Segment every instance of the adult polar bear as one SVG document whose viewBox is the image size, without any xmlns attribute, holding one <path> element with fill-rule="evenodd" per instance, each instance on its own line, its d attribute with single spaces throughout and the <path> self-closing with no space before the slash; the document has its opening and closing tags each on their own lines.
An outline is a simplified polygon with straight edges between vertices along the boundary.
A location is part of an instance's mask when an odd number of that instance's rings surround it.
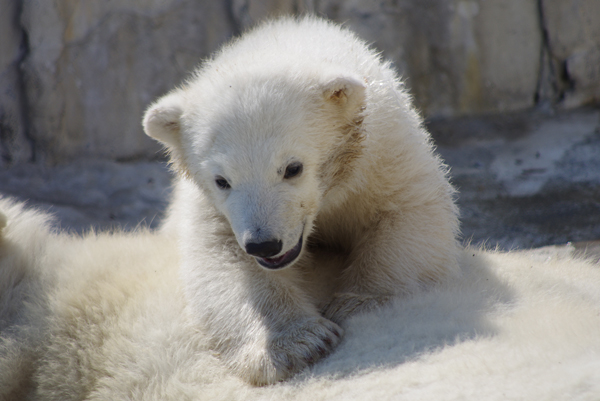
<svg viewBox="0 0 600 401">
<path fill-rule="evenodd" d="M 185 85 L 152 105 L 144 119 L 147 132 L 168 146 L 180 177 L 167 223 L 160 232 L 91 234 L 83 238 L 50 233 L 46 217 L 5 199 L 0 201 L 2 235 L 0 244 L 0 399 L 321 399 L 380 398 L 439 399 L 476 398 L 589 399 L 600 390 L 600 273 L 595 265 L 566 256 L 485 253 L 459 250 L 455 243 L 456 215 L 443 167 L 432 152 L 428 137 L 390 69 L 350 33 L 326 22 L 308 18 L 298 22 L 287 19 L 265 25 L 223 50 Z M 344 321 L 346 336 L 336 352 L 287 384 L 252 389 L 222 368 L 223 363 L 248 382 L 267 383 L 286 377 L 333 350 L 343 330 L 336 324 L 349 314 L 409 293 L 390 301 L 390 307 Z"/>
</svg>

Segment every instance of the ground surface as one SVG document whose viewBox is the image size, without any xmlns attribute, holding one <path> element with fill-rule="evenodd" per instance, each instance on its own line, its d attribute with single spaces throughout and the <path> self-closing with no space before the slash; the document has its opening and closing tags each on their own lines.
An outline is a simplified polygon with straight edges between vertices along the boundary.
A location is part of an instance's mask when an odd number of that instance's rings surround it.
<svg viewBox="0 0 600 401">
<path fill-rule="evenodd" d="M 600 240 L 600 109 L 586 109 L 566 113 L 546 114 L 532 112 L 528 113 L 446 121 L 442 120 L 431 121 L 427 124 L 443 157 L 451 167 L 453 184 L 458 188 L 464 240 L 509 249 L 584 242 L 578 247 L 590 246 L 586 242 Z M 59 227 L 83 232 L 92 227 L 103 229 L 121 225 L 131 230 L 141 223 L 155 228 L 163 216 L 170 192 L 170 174 L 165 164 L 156 162 L 119 163 L 106 161 L 82 161 L 69 165 L 47 168 L 31 165 L 20 165 L 0 172 L 0 193 L 27 201 L 31 205 L 56 213 Z"/>
<path fill-rule="evenodd" d="M 438 150 L 451 168 L 453 182 L 459 191 L 458 203 L 461 209 L 463 234 L 465 239 L 471 238 L 474 243 L 486 242 L 490 245 L 498 244 L 502 249 L 527 248 L 600 239 L 600 109 L 590 109 L 552 115 L 532 113 L 448 122 L 434 121 L 428 124 L 438 146 Z"/>
</svg>

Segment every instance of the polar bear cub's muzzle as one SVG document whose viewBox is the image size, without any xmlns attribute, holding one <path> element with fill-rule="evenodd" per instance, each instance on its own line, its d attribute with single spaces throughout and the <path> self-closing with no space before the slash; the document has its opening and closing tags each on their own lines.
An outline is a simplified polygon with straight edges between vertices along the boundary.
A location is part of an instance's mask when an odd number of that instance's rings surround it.
<svg viewBox="0 0 600 401">
<path fill-rule="evenodd" d="M 254 257 L 256 261 L 261 267 L 271 270 L 281 269 L 290 266 L 299 259 L 305 243 L 306 231 L 312 220 L 311 216 L 293 207 L 300 202 L 294 197 L 286 196 L 262 183 L 257 185 L 247 184 L 231 189 L 228 197 L 220 207 L 221 212 L 226 216 L 239 246 L 249 255 Z"/>
<path fill-rule="evenodd" d="M 266 227 L 260 228 L 256 226 L 250 230 L 246 229 L 237 241 L 243 250 L 249 255 L 254 257 L 259 265 L 270 270 L 275 270 L 284 268 L 294 263 L 299 257 L 302 251 L 304 242 L 304 233 L 306 225 L 302 224 L 299 231 L 294 234 L 295 230 L 289 231 L 282 237 L 275 234 Z M 271 235 L 264 235 L 270 231 Z"/>
<path fill-rule="evenodd" d="M 295 261 L 299 256 L 302 250 L 303 240 L 303 235 L 300 235 L 300 238 L 297 244 L 291 249 L 283 253 L 282 252 L 282 240 L 271 240 L 258 243 L 254 242 L 249 242 L 245 244 L 245 249 L 248 254 L 254 256 L 260 265 L 268 269 L 280 269 L 289 265 Z"/>
</svg>

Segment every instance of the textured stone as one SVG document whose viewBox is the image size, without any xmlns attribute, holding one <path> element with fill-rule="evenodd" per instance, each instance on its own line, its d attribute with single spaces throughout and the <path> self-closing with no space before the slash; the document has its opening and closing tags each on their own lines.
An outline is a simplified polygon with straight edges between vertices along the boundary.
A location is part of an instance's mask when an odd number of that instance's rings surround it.
<svg viewBox="0 0 600 401">
<path fill-rule="evenodd" d="M 534 106 L 550 109 L 557 103 L 569 108 L 600 101 L 600 2 L 593 0 L 234 0 L 223 2 L 201 2 L 190 0 L 125 0 L 121 1 L 59 0 L 0 0 L 0 168 L 34 159 L 49 164 L 90 157 L 120 160 L 148 159 L 160 154 L 158 145 L 144 136 L 139 121 L 145 107 L 154 99 L 179 83 L 196 64 L 232 36 L 269 16 L 294 13 L 312 12 L 347 24 L 391 58 L 408 83 L 418 106 L 426 116 L 453 117 L 529 109 Z"/>
<path fill-rule="evenodd" d="M 248 28 L 259 22 L 267 17 L 275 17 L 281 15 L 289 15 L 295 13 L 298 9 L 297 4 L 295 0 L 231 0 L 232 14 L 237 26 L 240 31 Z"/>
<path fill-rule="evenodd" d="M 202 2 L 178 0 L 163 1 L 133 0 L 124 1 L 26 0 L 23 7 L 22 23 L 29 35 L 30 52 L 24 64 L 25 81 L 31 121 L 30 134 L 41 154 L 47 155 L 47 162 L 54 163 L 89 155 L 120 160 L 153 156 L 160 147 L 142 133 L 140 121 L 144 108 L 159 95 L 175 86 L 198 62 L 232 34 L 225 5 L 221 2 Z"/>
<path fill-rule="evenodd" d="M 408 78 L 408 82 L 419 106 L 429 115 L 454 115 L 519 110 L 533 106 L 539 76 L 542 39 L 536 0 L 431 0 L 415 1 L 405 0 L 391 1 L 327 0 L 318 3 L 317 10 L 339 21 L 346 21 L 363 36 L 370 40 L 388 56 L 394 60 L 400 72 Z"/>
<path fill-rule="evenodd" d="M 164 212 L 170 192 L 171 175 L 164 163 L 152 162 L 122 163 L 98 161 L 82 161 L 51 167 L 29 164 L 18 165 L 8 170 L 0 170 L 0 195 L 27 201 L 29 207 L 34 207 L 50 212 L 56 216 L 56 227 L 83 232 L 93 227 L 102 230 L 118 227 L 130 230 L 142 225 L 152 227 L 157 226 Z"/>
<path fill-rule="evenodd" d="M 593 102 L 600 102 L 600 2 L 596 0 L 574 0 L 570 1 L 558 0 L 542 0 L 544 20 L 554 69 L 558 72 L 558 88 L 563 98 L 565 107 L 574 107 Z"/>
<path fill-rule="evenodd" d="M 19 66 L 23 53 L 22 43 L 23 37 L 18 21 L 19 6 L 17 0 L 3 0 L 0 4 L 0 166 L 6 167 L 19 162 L 29 161 L 31 157 L 31 147 L 26 138 L 23 120 L 23 97 L 21 91 L 21 79 Z"/>
<path fill-rule="evenodd" d="M 559 112 L 551 116 L 539 113 L 524 113 L 435 121 L 429 123 L 429 129 L 437 140 L 438 150 L 451 168 L 452 181 L 459 191 L 458 201 L 461 212 L 462 232 L 466 240 L 475 243 L 486 243 L 493 248 L 497 244 L 503 249 L 522 248 L 600 239 L 600 158 L 600 110 L 594 109 Z"/>
</svg>

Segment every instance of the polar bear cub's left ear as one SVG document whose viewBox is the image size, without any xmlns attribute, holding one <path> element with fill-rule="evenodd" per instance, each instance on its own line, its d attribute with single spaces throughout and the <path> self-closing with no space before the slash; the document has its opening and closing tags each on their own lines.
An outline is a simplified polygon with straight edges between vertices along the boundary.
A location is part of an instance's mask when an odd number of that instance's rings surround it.
<svg viewBox="0 0 600 401">
<path fill-rule="evenodd" d="M 334 105 L 341 111 L 344 117 L 353 120 L 359 112 L 363 110 L 366 104 L 366 85 L 358 79 L 353 77 L 339 77 L 330 81 L 322 86 L 323 95 L 327 103 Z"/>
<path fill-rule="evenodd" d="M 169 149 L 173 150 L 181 147 L 181 116 L 183 112 L 181 92 L 175 91 L 164 96 L 150 106 L 145 113 L 143 120 L 143 126 L 146 134 L 165 145 Z"/>
</svg>

